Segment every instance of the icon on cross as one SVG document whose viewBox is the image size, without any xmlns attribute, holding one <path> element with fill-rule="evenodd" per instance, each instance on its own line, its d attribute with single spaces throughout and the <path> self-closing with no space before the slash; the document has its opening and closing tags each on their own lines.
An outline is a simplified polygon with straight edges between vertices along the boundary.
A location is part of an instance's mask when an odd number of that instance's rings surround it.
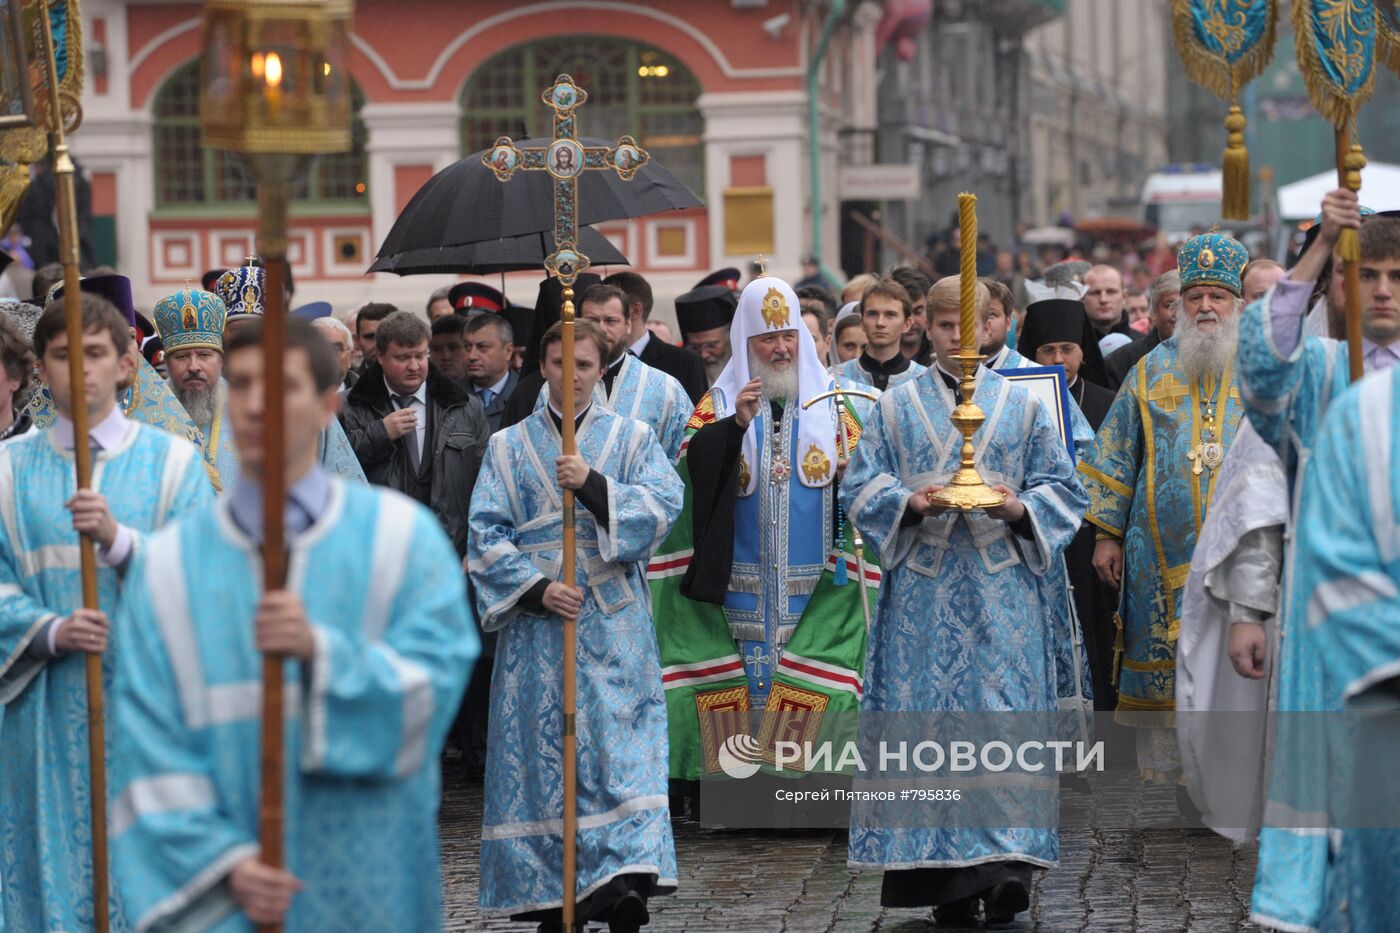
<svg viewBox="0 0 1400 933">
<path fill-rule="evenodd" d="M 575 109 L 587 101 L 588 93 L 576 85 L 568 74 L 562 74 L 542 93 L 542 101 L 553 110 L 553 137 L 548 147 L 517 147 L 510 137 L 502 136 L 482 156 L 482 162 L 503 182 L 510 180 L 516 171 L 547 171 L 553 179 L 555 251 L 545 260 L 546 270 L 570 287 L 580 273 L 590 267 L 589 258 L 578 250 L 578 181 L 585 171 L 612 170 L 624 181 L 630 180 L 651 157 L 631 136 L 622 136 L 614 147 L 586 146 L 577 139 Z"/>
</svg>

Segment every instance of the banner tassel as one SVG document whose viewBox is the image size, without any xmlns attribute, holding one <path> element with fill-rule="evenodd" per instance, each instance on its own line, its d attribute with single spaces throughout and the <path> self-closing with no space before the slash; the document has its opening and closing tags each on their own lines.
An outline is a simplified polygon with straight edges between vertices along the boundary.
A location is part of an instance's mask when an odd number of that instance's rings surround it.
<svg viewBox="0 0 1400 933">
<path fill-rule="evenodd" d="M 1341 180 L 1343 186 L 1354 192 L 1359 192 L 1361 185 L 1361 171 L 1367 165 L 1362 147 L 1357 143 L 1352 142 L 1342 161 L 1343 170 Z M 1359 262 L 1361 258 L 1358 233 L 1355 229 L 1345 228 L 1341 232 L 1336 249 L 1337 255 L 1345 262 Z M 1344 138 L 1346 130 L 1338 132 Z"/>
<path fill-rule="evenodd" d="M 1246 120 L 1239 105 L 1232 105 L 1224 122 L 1228 135 L 1222 162 L 1223 184 L 1221 217 L 1228 220 L 1248 220 L 1250 216 L 1250 170 L 1249 157 L 1244 135 Z"/>
</svg>

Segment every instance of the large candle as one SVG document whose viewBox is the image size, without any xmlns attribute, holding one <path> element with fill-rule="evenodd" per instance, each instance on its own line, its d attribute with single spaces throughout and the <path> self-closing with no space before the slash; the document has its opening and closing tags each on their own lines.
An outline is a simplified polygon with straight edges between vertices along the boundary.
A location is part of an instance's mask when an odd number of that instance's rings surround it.
<svg viewBox="0 0 1400 933">
<path fill-rule="evenodd" d="M 960 345 L 964 354 L 977 353 L 976 330 L 976 288 L 977 284 L 976 261 L 977 228 L 976 215 L 976 195 L 962 192 L 958 197 L 959 227 L 961 245 L 960 262 L 960 296 L 961 300 Z"/>
</svg>

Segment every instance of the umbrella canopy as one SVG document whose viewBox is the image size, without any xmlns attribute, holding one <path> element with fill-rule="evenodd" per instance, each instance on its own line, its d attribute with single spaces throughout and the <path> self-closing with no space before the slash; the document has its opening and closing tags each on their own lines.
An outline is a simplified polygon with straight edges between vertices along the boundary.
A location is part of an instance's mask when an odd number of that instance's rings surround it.
<svg viewBox="0 0 1400 933">
<path fill-rule="evenodd" d="M 1076 232 L 1090 237 L 1096 240 L 1120 244 L 1138 243 L 1151 237 L 1156 233 L 1156 228 L 1138 219 L 1125 217 L 1102 217 L 1085 219 L 1074 226 Z"/>
<path fill-rule="evenodd" d="M 1039 246 L 1044 245 L 1055 245 L 1071 247 L 1075 244 L 1075 231 L 1062 227 L 1047 226 L 1034 228 L 1027 230 L 1020 240 L 1027 245 Z"/>
<path fill-rule="evenodd" d="M 482 151 L 459 160 L 436 174 L 417 192 L 399 216 L 376 255 L 382 258 L 424 249 L 434 249 L 551 231 L 554 227 L 554 178 L 546 171 L 520 171 L 503 183 L 482 161 Z M 577 223 L 582 227 L 609 220 L 644 216 L 665 211 L 703 206 L 699 198 L 656 160 L 650 160 L 627 182 L 611 170 L 585 171 L 578 176 Z M 516 142 L 519 148 L 547 148 L 550 139 L 528 139 Z M 582 145 L 609 147 L 614 144 L 600 139 L 580 138 Z"/>
<path fill-rule="evenodd" d="M 1337 172 L 1333 169 L 1278 188 L 1277 196 L 1279 215 L 1286 220 L 1311 219 L 1317 215 L 1321 201 L 1326 194 L 1337 187 Z M 1400 207 L 1400 165 L 1371 162 L 1362 171 L 1362 188 L 1360 194 L 1363 203 L 1376 210 L 1387 210 Z"/>
<path fill-rule="evenodd" d="M 556 249 L 552 231 L 443 247 L 418 248 L 387 255 L 383 252 L 367 272 L 389 272 L 401 275 L 440 273 L 482 275 L 515 271 L 544 269 L 544 259 Z M 585 227 L 579 229 L 579 250 L 588 257 L 593 266 L 612 265 L 629 266 L 628 261 L 607 238 L 593 229 Z"/>
</svg>

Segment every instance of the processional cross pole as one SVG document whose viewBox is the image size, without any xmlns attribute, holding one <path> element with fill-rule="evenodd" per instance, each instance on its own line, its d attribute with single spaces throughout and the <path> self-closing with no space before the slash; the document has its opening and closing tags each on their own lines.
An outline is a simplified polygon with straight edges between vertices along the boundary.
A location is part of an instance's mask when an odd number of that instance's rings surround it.
<svg viewBox="0 0 1400 933">
<path fill-rule="evenodd" d="M 546 271 L 563 285 L 562 326 L 561 453 L 576 455 L 574 382 L 575 316 L 573 285 L 578 274 L 589 269 L 589 259 L 578 249 L 578 184 L 584 171 L 614 171 L 627 182 L 651 157 L 629 136 L 622 136 L 614 147 L 584 146 L 577 137 L 575 110 L 587 100 L 587 93 L 563 73 L 542 94 L 542 102 L 553 110 L 553 139 L 547 147 L 517 147 L 509 137 L 500 137 L 481 160 L 503 182 L 511 181 L 516 171 L 547 171 L 553 179 L 555 251 L 545 259 Z M 577 785 L 576 712 L 576 618 L 563 619 L 563 865 L 562 920 L 567 930 L 574 924 L 576 889 Z M 575 546 L 575 499 L 572 489 L 562 493 L 562 544 L 563 584 L 572 590 L 576 585 Z"/>
<path fill-rule="evenodd" d="M 65 116 L 52 29 L 46 6 L 35 22 L 47 91 L 41 100 L 53 160 L 64 282 L 63 294 L 72 398 L 70 405 L 74 434 L 74 455 L 77 489 L 92 488 L 90 429 L 85 386 L 80 280 L 80 255 L 75 190 L 75 168 L 66 138 L 66 131 L 76 128 L 78 118 Z M 92 845 L 93 930 L 105 933 L 109 926 L 109 884 L 105 752 L 105 706 L 101 654 L 86 654 L 85 667 L 90 779 L 90 813 Z M 84 608 L 99 609 L 94 541 L 87 533 L 79 537 L 81 591 Z"/>
</svg>

